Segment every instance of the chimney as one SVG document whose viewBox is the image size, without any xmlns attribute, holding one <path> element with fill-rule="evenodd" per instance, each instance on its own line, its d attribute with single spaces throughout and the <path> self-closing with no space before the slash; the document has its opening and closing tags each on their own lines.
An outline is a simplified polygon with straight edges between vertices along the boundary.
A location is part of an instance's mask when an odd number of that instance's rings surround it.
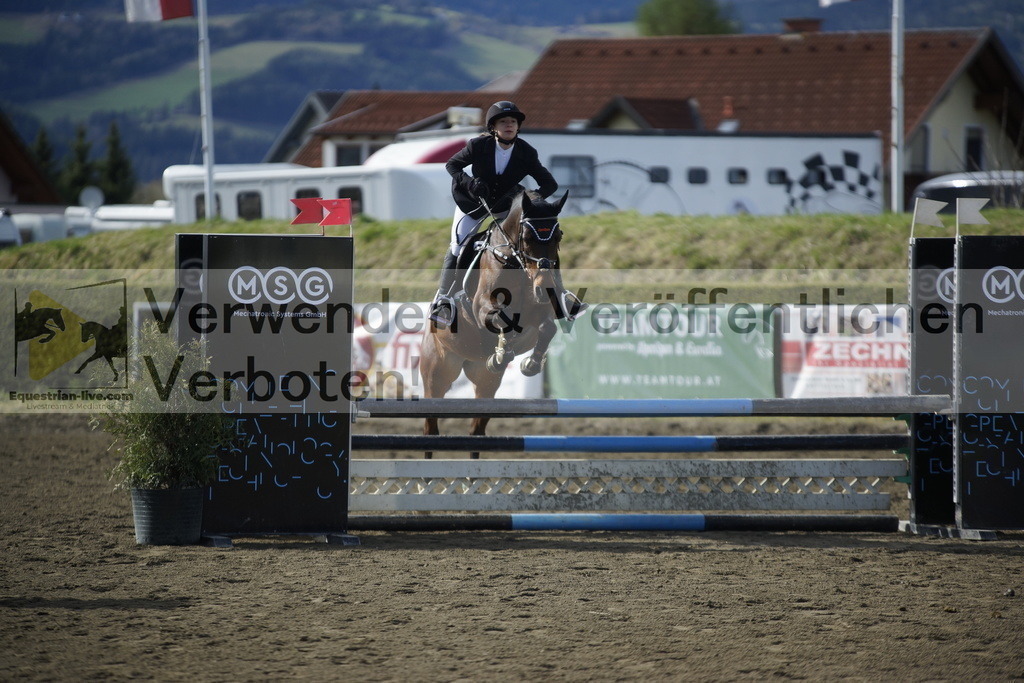
<svg viewBox="0 0 1024 683">
<path fill-rule="evenodd" d="M 816 33 L 820 32 L 822 24 L 822 19 L 818 18 L 786 18 L 782 20 L 783 24 L 783 32 L 787 34 L 795 34 Z"/>
</svg>

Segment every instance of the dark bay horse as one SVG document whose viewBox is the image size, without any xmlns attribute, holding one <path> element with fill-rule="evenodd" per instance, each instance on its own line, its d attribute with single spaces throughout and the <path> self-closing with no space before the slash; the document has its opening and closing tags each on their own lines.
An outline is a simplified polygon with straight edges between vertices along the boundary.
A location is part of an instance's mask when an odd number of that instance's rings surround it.
<svg viewBox="0 0 1024 683">
<path fill-rule="evenodd" d="M 476 398 L 493 398 L 503 378 L 506 368 L 516 355 L 533 350 L 521 363 L 523 375 L 533 376 L 541 371 L 547 349 L 558 328 L 556 321 L 557 297 L 561 285 L 557 271 L 559 246 L 561 235 L 557 217 L 567 198 L 567 194 L 558 202 L 550 203 L 523 193 L 515 199 L 507 216 L 500 224 L 494 223 L 483 237 L 478 267 L 467 282 L 466 300 L 459 305 L 454 323 L 445 329 L 430 328 L 425 335 L 421 349 L 420 368 L 426 398 L 442 398 L 463 370 L 474 387 Z M 477 417 L 472 421 L 471 435 L 484 435 L 489 418 Z M 438 435 L 438 417 L 426 418 L 423 434 Z"/>
<path fill-rule="evenodd" d="M 98 322 L 81 322 L 81 341 L 84 343 L 95 339 L 95 346 L 93 354 L 79 367 L 75 374 L 79 374 L 93 361 L 104 357 L 114 374 L 113 382 L 118 382 L 119 374 L 113 362 L 113 358 L 126 358 L 127 352 L 127 333 L 125 311 L 122 307 L 120 320 L 113 327 L 108 328 Z"/>
</svg>

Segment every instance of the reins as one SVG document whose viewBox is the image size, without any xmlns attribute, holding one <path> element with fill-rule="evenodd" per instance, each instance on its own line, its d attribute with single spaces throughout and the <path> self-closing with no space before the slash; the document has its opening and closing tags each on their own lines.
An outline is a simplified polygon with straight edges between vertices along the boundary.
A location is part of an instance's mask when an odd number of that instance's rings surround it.
<svg viewBox="0 0 1024 683">
<path fill-rule="evenodd" d="M 551 268 L 556 266 L 557 261 L 543 257 L 535 257 L 524 253 L 523 247 L 524 239 L 524 226 L 532 230 L 540 241 L 547 242 L 554 236 L 557 229 L 557 222 L 551 229 L 549 237 L 545 239 L 541 238 L 538 230 L 530 222 L 524 211 L 522 211 L 518 222 L 517 244 L 516 245 L 505 230 L 502 222 L 494 214 L 485 200 L 480 198 L 481 204 L 485 209 L 493 224 L 488 228 L 485 248 L 491 252 L 500 263 L 507 264 L 509 260 L 497 251 L 500 247 L 509 247 L 521 270 L 526 271 L 526 261 L 532 262 L 543 268 Z M 504 245 L 490 245 L 490 235 L 496 228 L 506 241 Z"/>
</svg>

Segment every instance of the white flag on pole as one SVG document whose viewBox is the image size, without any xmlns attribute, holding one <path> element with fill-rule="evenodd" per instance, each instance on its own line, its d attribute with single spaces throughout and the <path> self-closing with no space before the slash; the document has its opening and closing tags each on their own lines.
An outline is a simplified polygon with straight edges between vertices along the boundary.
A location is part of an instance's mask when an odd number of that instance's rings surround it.
<svg viewBox="0 0 1024 683">
<path fill-rule="evenodd" d="M 947 202 L 943 202 L 919 197 L 916 200 L 912 224 L 920 224 L 929 225 L 937 227 L 944 227 L 938 213 L 943 207 L 947 206 Z"/>
<path fill-rule="evenodd" d="M 990 223 L 979 213 L 982 207 L 989 202 L 989 198 L 957 198 L 957 205 L 956 207 L 958 224 L 966 224 L 983 225 Z"/>
<path fill-rule="evenodd" d="M 185 17 L 194 16 L 192 0 L 125 0 L 125 9 L 128 22 L 153 22 Z"/>
</svg>

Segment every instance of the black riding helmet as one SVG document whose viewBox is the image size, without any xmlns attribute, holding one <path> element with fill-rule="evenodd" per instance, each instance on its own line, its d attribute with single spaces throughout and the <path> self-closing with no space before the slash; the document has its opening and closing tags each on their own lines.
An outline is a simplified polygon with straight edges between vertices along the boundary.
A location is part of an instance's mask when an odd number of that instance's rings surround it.
<svg viewBox="0 0 1024 683">
<path fill-rule="evenodd" d="M 492 128 L 495 119 L 501 118 L 507 116 L 511 116 L 516 118 L 520 126 L 521 126 L 526 117 L 524 113 L 511 101 L 500 101 L 495 103 L 488 109 L 486 121 L 488 130 Z"/>
</svg>

